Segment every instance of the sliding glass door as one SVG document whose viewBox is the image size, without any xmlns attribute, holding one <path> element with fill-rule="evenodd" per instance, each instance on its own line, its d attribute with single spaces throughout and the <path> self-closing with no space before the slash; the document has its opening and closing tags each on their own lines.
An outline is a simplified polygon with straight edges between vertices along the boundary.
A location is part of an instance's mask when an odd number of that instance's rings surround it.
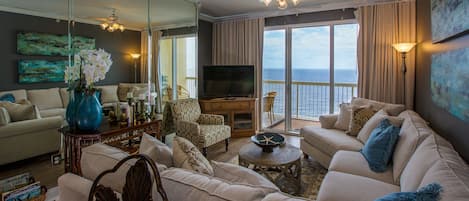
<svg viewBox="0 0 469 201">
<path fill-rule="evenodd" d="M 356 61 L 357 25 L 353 23 L 341 24 L 328 23 L 308 26 L 289 26 L 267 29 L 264 34 L 264 47 L 262 91 L 264 96 L 262 100 L 263 107 L 262 116 L 262 129 L 296 133 L 304 126 L 316 125 L 320 115 L 338 112 L 339 103 L 351 101 L 352 96 L 356 95 L 357 72 Z M 272 102 L 272 94 L 276 95 Z"/>
</svg>

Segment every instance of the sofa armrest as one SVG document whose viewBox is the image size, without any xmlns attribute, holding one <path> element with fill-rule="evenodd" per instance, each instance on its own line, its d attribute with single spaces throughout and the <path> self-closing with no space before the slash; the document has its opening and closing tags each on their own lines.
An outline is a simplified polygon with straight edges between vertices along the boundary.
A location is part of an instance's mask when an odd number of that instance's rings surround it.
<svg viewBox="0 0 469 201">
<path fill-rule="evenodd" d="M 224 117 L 222 115 L 206 114 L 201 114 L 198 121 L 200 124 L 211 125 L 224 125 Z"/>
<path fill-rule="evenodd" d="M 321 126 L 321 128 L 330 129 L 334 128 L 334 126 L 338 118 L 338 114 L 333 114 L 329 115 L 321 115 L 319 118 Z"/>
<path fill-rule="evenodd" d="M 69 173 L 63 175 L 58 178 L 59 196 L 59 200 L 62 201 L 81 201 L 88 200 L 89 193 L 91 189 L 93 182 L 80 176 Z"/>
<path fill-rule="evenodd" d="M 11 121 L 11 119 L 8 112 L 4 107 L 0 107 L 0 126 L 3 126 L 9 124 Z"/>
<path fill-rule="evenodd" d="M 205 141 L 203 136 L 201 135 L 199 123 L 187 121 L 179 120 L 181 121 L 177 121 L 176 132 L 177 136 L 183 137 L 191 141 L 196 146 L 199 148 L 203 148 Z"/>
<path fill-rule="evenodd" d="M 57 128 L 58 129 L 62 126 L 63 122 L 63 118 L 60 116 L 56 116 L 52 117 L 37 119 L 21 121 L 16 122 L 12 122 L 4 126 L 0 126 L 0 138 L 4 138 L 14 136 L 21 134 L 37 132 L 39 130 L 55 129 L 56 131 L 54 132 L 58 132 Z"/>
</svg>

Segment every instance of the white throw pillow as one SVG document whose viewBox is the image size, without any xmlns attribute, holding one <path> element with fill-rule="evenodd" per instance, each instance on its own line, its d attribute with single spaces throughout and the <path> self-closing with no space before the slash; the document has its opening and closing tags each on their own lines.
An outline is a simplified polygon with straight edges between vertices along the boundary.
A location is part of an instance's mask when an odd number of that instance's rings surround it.
<svg viewBox="0 0 469 201">
<path fill-rule="evenodd" d="M 347 103 L 343 103 L 341 104 L 340 105 L 340 111 L 338 117 L 338 118 L 334 126 L 334 128 L 346 131 L 347 129 L 348 131 L 350 123 L 352 116 L 352 108 L 351 104 Z"/>
<path fill-rule="evenodd" d="M 174 167 L 186 169 L 213 176 L 214 172 L 212 167 L 209 162 L 198 149 L 198 148 L 194 146 L 191 142 L 184 138 L 176 136 L 173 141 L 173 159 Z"/>
<path fill-rule="evenodd" d="M 234 183 L 243 184 L 248 184 L 257 187 L 269 188 L 276 191 L 280 191 L 277 186 L 276 186 L 270 181 L 264 177 L 252 170 L 238 165 L 220 162 L 212 161 L 211 162 L 214 172 L 214 176 Z"/>
<path fill-rule="evenodd" d="M 370 136 L 372 131 L 377 127 L 379 123 L 385 119 L 388 119 L 393 126 L 401 127 L 402 123 L 403 123 L 404 119 L 399 117 L 389 116 L 387 112 L 386 111 L 382 109 L 375 114 L 367 121 L 363 127 L 359 132 L 357 138 L 359 140 L 363 143 L 365 144 Z"/>
<path fill-rule="evenodd" d="M 173 165 L 173 155 L 172 150 L 168 146 L 157 139 L 147 134 L 143 134 L 139 149 L 139 153 L 142 154 L 148 155 L 152 160 L 159 164 L 162 164 L 167 166 L 168 167 L 172 167 Z"/>
</svg>

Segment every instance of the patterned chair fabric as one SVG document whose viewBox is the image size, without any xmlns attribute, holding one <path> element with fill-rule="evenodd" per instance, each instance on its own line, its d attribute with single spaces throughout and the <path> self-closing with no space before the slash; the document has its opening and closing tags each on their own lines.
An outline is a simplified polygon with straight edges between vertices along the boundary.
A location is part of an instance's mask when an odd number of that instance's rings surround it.
<svg viewBox="0 0 469 201">
<path fill-rule="evenodd" d="M 186 99 L 173 101 L 167 103 L 164 110 L 163 131 L 164 134 L 168 134 L 173 130 L 175 130 L 176 134 L 189 140 L 200 149 L 208 147 L 219 142 L 231 138 L 231 128 L 224 124 L 224 117 L 221 115 L 201 114 L 200 106 L 197 99 Z"/>
</svg>

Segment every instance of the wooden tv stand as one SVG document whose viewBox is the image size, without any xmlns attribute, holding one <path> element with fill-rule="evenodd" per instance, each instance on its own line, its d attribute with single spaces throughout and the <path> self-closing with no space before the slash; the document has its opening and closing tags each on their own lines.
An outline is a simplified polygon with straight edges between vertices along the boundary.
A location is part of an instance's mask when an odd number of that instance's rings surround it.
<svg viewBox="0 0 469 201">
<path fill-rule="evenodd" d="M 231 126 L 231 137 L 246 137 L 254 135 L 256 131 L 257 102 L 257 98 L 232 98 L 228 99 L 224 98 L 216 98 L 218 99 L 203 100 L 199 100 L 200 105 L 201 107 L 202 113 L 223 115 L 225 119 L 225 124 Z"/>
</svg>

